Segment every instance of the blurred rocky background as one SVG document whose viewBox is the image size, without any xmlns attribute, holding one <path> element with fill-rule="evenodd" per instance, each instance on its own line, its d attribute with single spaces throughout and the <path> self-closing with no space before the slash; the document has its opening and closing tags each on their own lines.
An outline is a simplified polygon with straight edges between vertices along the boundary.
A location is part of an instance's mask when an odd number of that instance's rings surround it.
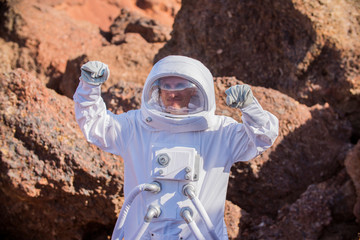
<svg viewBox="0 0 360 240">
<path fill-rule="evenodd" d="M 241 112 L 231 110 L 225 104 L 224 90 L 233 84 L 249 83 L 263 108 L 275 114 L 280 119 L 280 136 L 272 148 L 252 161 L 233 166 L 228 191 L 225 217 L 230 238 L 248 240 L 260 239 L 359 240 L 360 230 L 360 93 L 360 2 L 356 0 L 256 0 L 248 1 L 210 0 L 0 0 L 0 216 L 0 239 L 58 239 L 93 240 L 109 239 L 123 201 L 123 166 L 121 158 L 104 152 L 86 142 L 75 122 L 72 97 L 77 85 L 81 65 L 90 60 L 99 60 L 107 63 L 111 71 L 110 79 L 103 85 L 103 96 L 109 109 L 117 113 L 139 108 L 142 85 L 153 64 L 168 54 L 180 54 L 196 58 L 205 63 L 213 73 L 217 99 L 217 113 L 227 115 L 241 121 Z"/>
</svg>

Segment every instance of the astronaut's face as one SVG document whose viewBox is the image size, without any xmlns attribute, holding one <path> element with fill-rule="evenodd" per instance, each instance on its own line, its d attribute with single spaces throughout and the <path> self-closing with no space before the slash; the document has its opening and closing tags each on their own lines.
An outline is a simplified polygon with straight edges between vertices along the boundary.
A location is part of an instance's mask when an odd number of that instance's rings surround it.
<svg viewBox="0 0 360 240">
<path fill-rule="evenodd" d="M 172 114 L 178 114 L 178 110 L 181 109 L 187 108 L 189 104 L 191 99 L 196 92 L 196 88 L 187 80 L 179 77 L 167 77 L 160 80 L 159 84 L 160 92 L 160 96 L 163 103 L 167 111 Z"/>
<path fill-rule="evenodd" d="M 149 109 L 153 109 L 155 111 L 159 111 L 165 114 L 178 115 L 190 115 L 198 113 L 205 110 L 205 98 L 202 90 L 193 82 L 187 79 L 181 77 L 175 76 L 165 76 L 167 77 L 162 77 L 153 82 L 147 93 L 146 92 L 144 98 Z"/>
</svg>

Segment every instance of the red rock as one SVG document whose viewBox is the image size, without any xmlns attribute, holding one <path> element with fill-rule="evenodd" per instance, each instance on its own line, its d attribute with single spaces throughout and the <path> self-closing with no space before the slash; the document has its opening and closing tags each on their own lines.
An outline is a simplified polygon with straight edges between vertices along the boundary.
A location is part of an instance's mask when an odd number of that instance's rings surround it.
<svg viewBox="0 0 360 240">
<path fill-rule="evenodd" d="M 245 212 L 241 210 L 238 206 L 234 204 L 230 201 L 226 200 L 225 205 L 225 221 L 227 228 L 229 239 L 236 239 L 236 238 L 239 234 L 239 225 L 242 215 L 246 214 Z"/>
<path fill-rule="evenodd" d="M 360 140 L 348 154 L 346 157 L 345 162 L 346 171 L 347 171 L 351 178 L 353 183 L 356 190 L 357 200 L 353 210 L 358 222 L 360 222 Z"/>
<path fill-rule="evenodd" d="M 162 47 L 164 43 L 155 43 L 151 44 L 145 41 L 139 34 L 127 33 L 126 38 L 127 43 L 118 46 L 112 45 L 105 46 L 101 48 L 89 51 L 85 54 L 73 59 L 69 59 L 66 70 L 59 84 L 58 91 L 67 96 L 72 98 L 78 84 L 80 74 L 80 69 L 81 65 L 90 60 L 97 60 L 108 64 L 110 71 L 110 77 L 103 85 L 102 90 L 106 92 L 108 88 L 121 82 L 144 83 L 153 65 L 153 58 L 156 52 Z"/>
<path fill-rule="evenodd" d="M 92 231 L 99 231 L 101 235 L 111 234 L 112 229 L 103 226 L 112 226 L 115 222 L 122 198 L 123 167 L 121 158 L 104 152 L 86 142 L 74 118 L 73 102 L 66 97 L 60 96 L 55 92 L 46 88 L 40 80 L 20 69 L 6 74 L 2 74 L 0 78 L 0 97 L 1 127 L 0 138 L 1 144 L 0 166 L 1 172 L 0 201 L 2 217 L 0 221 L 2 232 L 7 233 L 13 238 L 23 238 L 25 233 L 26 238 L 43 239 L 81 239 Z"/>
<path fill-rule="evenodd" d="M 353 189 L 350 189 L 350 197 L 347 188 L 349 181 L 344 170 L 336 176 L 324 182 L 310 185 L 306 190 L 295 202 L 287 205 L 280 209 L 276 218 L 272 219 L 265 216 L 259 217 L 250 216 L 245 216 L 244 222 L 240 227 L 239 239 L 307 239 L 311 240 L 324 239 L 355 239 L 357 226 L 355 225 L 345 224 L 338 226 L 334 220 L 340 217 L 335 214 L 336 208 L 346 205 L 346 209 L 350 209 L 348 205 L 353 203 L 352 192 Z"/>
<path fill-rule="evenodd" d="M 83 2 L 77 4 L 60 1 L 45 2 L 19 1 L 14 2 L 6 1 L 8 12 L 3 22 L 7 22 L 3 36 L 20 43 L 20 54 L 17 67 L 21 67 L 43 79 L 47 86 L 71 98 L 76 87 L 80 71 L 74 71 L 74 67 L 70 66 L 72 73 L 66 72 L 68 62 L 76 61 L 86 55 L 85 60 L 100 60 L 107 63 L 111 69 L 111 80 L 106 83 L 107 87 L 119 81 L 144 82 L 152 66 L 154 56 L 165 43 L 158 43 L 150 44 L 136 34 L 127 32 L 124 36 L 125 45 L 117 46 L 111 45 L 105 38 L 106 33 L 100 31 L 99 27 L 91 23 L 70 18 L 64 11 L 72 6 L 76 8 L 82 6 Z M 151 22 L 150 20 L 140 16 L 131 21 L 132 26 L 126 31 L 142 34 L 150 41 L 163 41 L 167 39 L 168 29 L 159 25 L 144 25 L 144 20 Z M 84 1 L 85 7 L 90 5 L 89 1 Z M 59 5 L 66 4 L 64 8 Z M 95 7 L 100 2 L 95 2 Z"/>
<path fill-rule="evenodd" d="M 264 109 L 269 111 L 279 118 L 280 126 L 280 134 L 274 145 L 268 150 L 250 162 L 238 163 L 231 170 L 232 175 L 229 182 L 228 199 L 239 206 L 250 214 L 263 214 L 276 215 L 278 209 L 288 203 L 292 202 L 300 196 L 310 184 L 330 178 L 342 165 L 349 146 L 348 140 L 351 133 L 351 128 L 347 121 L 340 120 L 338 116 L 329 105 L 317 106 L 310 108 L 275 90 L 252 86 L 254 95 L 258 100 Z M 215 83 L 219 106 L 216 112 L 229 115 L 240 120 L 240 110 L 230 110 L 222 104 L 226 96 L 224 92 L 228 86 L 241 82 L 233 78 L 216 78 Z"/>
<path fill-rule="evenodd" d="M 185 0 L 175 20 L 171 39 L 156 57 L 156 61 L 169 54 L 179 54 L 193 57 L 203 62 L 217 77 L 228 76 L 234 76 L 247 83 L 258 86 L 269 87 L 280 91 L 308 106 L 329 103 L 341 118 L 346 118 L 350 120 L 354 129 L 353 136 L 355 142 L 360 136 L 360 98 L 359 87 L 360 63 L 358 57 L 360 53 L 360 25 L 358 24 L 359 8 L 357 3 L 344 0 L 339 1 L 335 4 L 330 1 L 313 2 L 308 0 L 246 1 L 212 1 L 200 0 L 195 2 Z"/>
<path fill-rule="evenodd" d="M 86 22 L 77 22 L 70 18 L 61 12 L 44 4 L 28 1 L 15 1 L 17 2 L 6 1 L 9 6 L 9 13 L 6 17 L 5 21 L 14 24 L 7 24 L 6 33 L 10 39 L 19 42 L 21 47 L 28 49 L 28 54 L 33 58 L 33 62 L 30 66 L 25 64 L 20 66 L 34 73 L 43 74 L 53 77 L 52 81 L 56 83 L 56 78 L 60 78 L 66 67 L 66 63 L 68 59 L 79 55 L 87 49 L 99 48 L 105 41 L 101 36 L 97 27 Z"/>
<path fill-rule="evenodd" d="M 181 4 L 180 0 L 141 0 L 143 1 L 135 0 L 108 0 L 104 1 L 100 0 L 57 0 L 51 5 L 56 9 L 65 11 L 72 19 L 83 21 L 86 21 L 98 26 L 104 31 L 108 31 L 110 26 L 118 15 L 122 8 L 125 8 L 132 12 L 135 12 L 141 16 L 153 19 L 168 27 L 172 26 L 175 15 L 180 8 Z M 49 1 L 42 1 L 47 4 L 50 4 Z"/>
<path fill-rule="evenodd" d="M 125 9 L 121 9 L 120 15 L 115 19 L 113 23 L 110 27 L 111 39 L 111 43 L 117 45 L 126 42 L 125 35 L 127 33 L 139 33 L 146 41 L 151 43 L 156 42 L 165 42 L 170 39 L 170 34 L 171 28 L 160 25 L 159 23 L 152 19 L 141 17 L 136 14 L 132 13 Z"/>
<path fill-rule="evenodd" d="M 141 103 L 142 85 L 128 82 L 119 82 L 111 87 L 105 92 L 103 94 L 103 98 L 105 102 L 108 109 L 112 112 L 116 114 L 120 114 L 128 111 L 134 109 L 140 109 Z"/>
</svg>

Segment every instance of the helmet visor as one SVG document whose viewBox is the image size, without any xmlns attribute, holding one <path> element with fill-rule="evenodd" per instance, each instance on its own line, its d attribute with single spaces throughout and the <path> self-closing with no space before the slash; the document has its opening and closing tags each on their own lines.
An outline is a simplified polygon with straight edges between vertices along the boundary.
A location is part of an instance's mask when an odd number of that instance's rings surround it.
<svg viewBox="0 0 360 240">
<path fill-rule="evenodd" d="M 205 110 L 205 101 L 204 94 L 196 84 L 189 80 L 180 77 L 174 76 L 169 76 L 167 77 L 160 78 L 153 83 L 150 88 L 149 92 L 145 98 L 146 102 L 148 108 L 153 109 L 159 111 L 163 113 L 175 115 L 189 115 L 197 113 Z"/>
</svg>

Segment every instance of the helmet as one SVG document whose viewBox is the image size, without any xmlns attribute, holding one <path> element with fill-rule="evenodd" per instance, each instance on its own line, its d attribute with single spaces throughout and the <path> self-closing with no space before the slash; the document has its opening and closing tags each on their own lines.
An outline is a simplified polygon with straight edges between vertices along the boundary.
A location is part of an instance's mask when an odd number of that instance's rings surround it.
<svg viewBox="0 0 360 240">
<path fill-rule="evenodd" d="M 198 113 L 205 110 L 205 99 L 204 94 L 200 87 L 190 80 L 181 77 L 175 76 L 169 76 L 160 78 L 153 82 L 149 90 L 144 97 L 147 107 L 152 110 L 157 111 L 167 116 L 171 117 L 179 117 L 182 115 L 190 115 Z"/>
<path fill-rule="evenodd" d="M 215 94 L 212 74 L 200 61 L 184 56 L 173 55 L 163 58 L 154 65 L 145 82 L 143 90 L 141 108 L 141 114 L 142 122 L 154 129 L 176 132 L 201 131 L 207 129 L 212 125 L 215 114 L 216 105 L 215 102 Z"/>
</svg>

